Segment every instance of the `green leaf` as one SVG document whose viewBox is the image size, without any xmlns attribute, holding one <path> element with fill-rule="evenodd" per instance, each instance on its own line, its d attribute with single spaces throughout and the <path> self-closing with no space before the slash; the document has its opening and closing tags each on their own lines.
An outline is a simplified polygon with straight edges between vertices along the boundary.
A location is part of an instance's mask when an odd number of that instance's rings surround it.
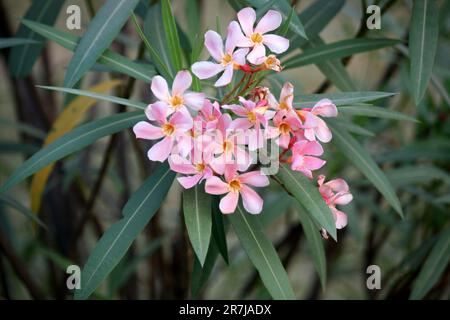
<svg viewBox="0 0 450 320">
<path fill-rule="evenodd" d="M 360 91 L 356 92 L 339 92 L 320 94 L 306 94 L 296 95 L 294 100 L 299 102 L 294 103 L 295 107 L 306 108 L 310 108 L 314 106 L 319 100 L 326 98 L 330 99 L 335 105 L 339 106 L 371 101 L 395 95 L 396 93 L 383 92 L 373 91 Z"/>
<path fill-rule="evenodd" d="M 155 72 L 154 68 L 148 64 L 136 63 L 121 55 L 107 49 L 103 53 L 98 60 L 98 62 L 107 67 L 108 67 L 117 72 L 123 73 L 140 80 L 150 83 Z M 69 33 L 41 24 L 26 20 L 24 19 L 22 23 L 32 30 L 46 38 L 55 42 L 61 46 L 71 51 L 74 51 L 80 38 Z"/>
<path fill-rule="evenodd" d="M 32 212 L 27 208 L 13 198 L 9 196 L 4 194 L 0 194 L 0 202 L 8 205 L 14 208 L 19 212 L 29 219 L 33 221 L 41 226 L 46 229 L 47 229 L 46 225 Z"/>
<path fill-rule="evenodd" d="M 308 39 L 308 37 L 306 36 L 304 27 L 300 20 L 300 19 L 297 15 L 293 15 L 290 24 L 290 29 L 296 34 L 303 38 Z M 273 3 L 273 8 L 277 10 L 282 16 L 283 20 L 287 20 L 290 14 L 291 10 L 291 6 L 285 1 L 277 1 Z M 256 8 L 260 8 L 266 5 L 272 0 L 247 0 L 251 5 Z"/>
<path fill-rule="evenodd" d="M 91 122 L 78 127 L 69 133 L 63 136 L 54 142 L 43 148 L 28 159 L 17 169 L 13 173 L 0 189 L 0 193 L 4 192 L 41 169 L 52 163 L 89 145 L 101 138 L 130 127 L 139 121 L 147 119 L 142 111 L 137 111 L 118 114 L 106 117 L 102 119 Z"/>
<path fill-rule="evenodd" d="M 123 208 L 123 218 L 111 226 L 100 239 L 90 255 L 82 271 L 81 278 L 81 289 L 76 291 L 74 298 L 80 300 L 87 299 L 119 262 L 131 245 L 135 239 L 144 228 L 159 208 L 167 193 L 173 181 L 175 174 L 166 163 L 162 163 L 157 169 L 134 193 Z"/>
<path fill-rule="evenodd" d="M 37 87 L 49 90 L 68 93 L 80 96 L 84 96 L 105 101 L 111 102 L 117 104 L 131 107 L 136 108 L 141 110 L 145 110 L 148 105 L 142 102 L 126 99 L 108 95 L 98 93 L 90 91 L 84 90 L 74 89 L 61 87 L 43 86 L 37 86 Z"/>
<path fill-rule="evenodd" d="M 313 260 L 315 268 L 319 276 L 322 288 L 324 289 L 326 285 L 327 271 L 326 258 L 324 246 L 322 237 L 320 234 L 319 230 L 314 223 L 308 216 L 300 206 L 300 205 L 297 206 L 300 207 L 296 210 L 306 238 Z"/>
<path fill-rule="evenodd" d="M 180 71 L 182 68 L 182 55 L 183 55 L 177 28 L 169 0 L 161 0 L 161 11 L 164 29 L 165 30 L 166 40 L 169 52 L 175 71 Z"/>
<path fill-rule="evenodd" d="M 422 299 L 432 288 L 438 281 L 448 265 L 450 258 L 450 228 L 448 228 L 440 234 L 436 243 L 425 261 L 419 274 L 412 285 L 412 291 L 409 298 L 415 300 Z"/>
<path fill-rule="evenodd" d="M 8 141 L 1 141 L 0 139 L 0 154 L 13 153 L 22 153 L 27 156 L 31 155 L 39 150 L 39 146 L 34 144 L 16 142 Z"/>
<path fill-rule="evenodd" d="M 197 297 L 200 291 L 205 284 L 209 278 L 215 264 L 217 260 L 219 252 L 216 245 L 214 241 L 212 241 L 209 247 L 205 262 L 203 266 L 202 266 L 197 258 L 195 258 L 191 278 L 191 294 L 193 298 Z"/>
<path fill-rule="evenodd" d="M 95 63 L 102 54 L 109 46 L 120 31 L 137 4 L 139 0 L 108 0 L 100 9 L 89 24 L 87 30 L 76 47 L 74 54 L 68 66 L 64 82 L 64 87 L 73 87 L 81 78 Z"/>
<path fill-rule="evenodd" d="M 9 56 L 8 65 L 11 75 L 21 78 L 26 76 L 30 73 L 35 62 L 40 55 L 44 45 L 42 43 L 38 45 L 34 44 L 27 44 L 20 46 L 16 46 L 11 49 Z M 65 1 L 63 0 L 55 0 L 51 1 L 43 0 L 34 0 L 24 16 L 25 19 L 31 20 L 42 23 L 46 25 L 52 25 L 56 20 L 60 10 Z M 16 33 L 15 37 L 38 41 L 42 42 L 44 39 L 38 34 L 28 28 L 21 23 Z"/>
<path fill-rule="evenodd" d="M 41 44 L 41 42 L 34 40 L 30 39 L 18 38 L 0 38 L 0 49 L 2 49 L 17 46 L 30 45 L 37 44 Z"/>
<path fill-rule="evenodd" d="M 386 173 L 390 180 L 392 184 L 398 187 L 401 186 L 408 186 L 413 184 L 426 183 L 437 180 L 443 181 L 450 186 L 450 175 L 445 171 L 435 166 L 431 165 L 409 165 L 398 168 L 389 170 Z"/>
<path fill-rule="evenodd" d="M 403 217 L 403 213 L 401 207 L 400 202 L 392 186 L 387 178 L 370 155 L 350 134 L 340 127 L 331 119 L 327 119 L 327 125 L 331 128 L 333 135 L 333 141 L 343 154 L 366 176 L 385 198 L 400 216 Z"/>
<path fill-rule="evenodd" d="M 308 215 L 313 219 L 330 234 L 333 239 L 337 240 L 337 237 L 335 223 L 332 213 L 319 192 L 317 186 L 313 185 L 309 179 L 300 172 L 291 170 L 288 165 L 280 163 L 279 171 L 276 176 L 277 178 L 291 195 L 301 204 L 304 206 Z"/>
<path fill-rule="evenodd" d="M 203 267 L 205 261 L 211 237 L 212 222 L 211 219 L 211 196 L 204 192 L 204 184 L 198 184 L 190 189 L 185 189 L 183 192 L 183 206 L 184 218 L 190 241 L 200 263 Z"/>
<path fill-rule="evenodd" d="M 212 217 L 212 233 L 214 241 L 220 253 L 224 260 L 227 264 L 229 263 L 228 250 L 226 235 L 226 230 L 224 221 L 223 216 L 219 208 L 220 198 L 219 196 L 213 196 L 211 204 L 212 205 L 211 209 Z"/>
<path fill-rule="evenodd" d="M 334 17 L 341 9 L 345 3 L 345 0 L 335 0 L 331 1 L 327 0 L 318 0 L 304 10 L 300 13 L 299 18 L 303 23 L 306 35 L 311 39 L 315 38 L 325 27 Z M 289 37 L 290 41 L 290 47 L 286 53 L 290 52 L 296 49 L 303 47 L 308 41 L 308 40 L 295 34 Z"/>
<path fill-rule="evenodd" d="M 259 274 L 263 283 L 273 298 L 279 300 L 296 299 L 287 274 L 272 243 L 263 232 L 263 228 L 257 216 L 246 213 L 240 203 L 233 214 L 227 215 L 238 237 L 240 242 Z"/>
<path fill-rule="evenodd" d="M 416 106 L 422 100 L 432 73 L 435 58 L 439 32 L 439 10 L 437 1 L 433 0 L 413 1 L 413 8 L 409 38 L 410 58 L 410 73 L 412 89 Z"/>
<path fill-rule="evenodd" d="M 429 139 L 414 142 L 401 148 L 393 150 L 389 150 L 379 155 L 375 156 L 375 159 L 379 162 L 414 162 L 418 160 L 426 160 L 431 161 L 435 160 L 440 161 L 446 161 L 450 160 L 450 141 L 446 139 L 440 139 L 434 136 Z"/>
<path fill-rule="evenodd" d="M 339 113 L 346 115 L 355 116 L 361 116 L 383 118 L 397 120 L 409 121 L 416 122 L 420 122 L 415 118 L 396 111 L 385 108 L 373 106 L 361 105 L 359 106 L 342 106 L 338 108 Z"/>
<path fill-rule="evenodd" d="M 371 137 L 375 136 L 375 134 L 367 129 L 356 124 L 348 120 L 340 118 L 336 118 L 338 119 L 335 119 L 335 123 L 341 127 L 349 132 L 364 136 Z"/>
<path fill-rule="evenodd" d="M 283 63 L 284 69 L 289 69 L 325 61 L 331 59 L 336 59 L 350 56 L 359 53 L 361 53 L 395 45 L 401 42 L 400 40 L 392 39 L 357 38 L 355 39 L 348 39 L 329 44 L 320 45 L 313 48 L 307 49 L 300 54 L 290 58 Z"/>
</svg>

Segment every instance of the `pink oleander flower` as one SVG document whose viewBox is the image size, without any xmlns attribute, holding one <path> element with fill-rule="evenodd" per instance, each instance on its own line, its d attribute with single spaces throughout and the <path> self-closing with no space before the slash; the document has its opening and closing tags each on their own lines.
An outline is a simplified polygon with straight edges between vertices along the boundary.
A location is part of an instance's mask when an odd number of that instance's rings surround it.
<svg viewBox="0 0 450 320">
<path fill-rule="evenodd" d="M 151 106 L 158 104 L 169 106 L 168 114 L 178 111 L 188 113 L 186 106 L 191 108 L 194 110 L 198 110 L 203 106 L 203 102 L 205 98 L 205 94 L 196 92 L 186 92 L 192 83 L 192 77 L 189 71 L 184 70 L 178 72 L 174 79 L 171 92 L 169 90 L 167 81 L 159 75 L 152 78 L 151 89 L 153 93 L 160 101 L 150 105 Z"/>
<path fill-rule="evenodd" d="M 247 56 L 247 60 L 253 64 L 258 64 L 258 60 L 266 55 L 265 45 L 273 52 L 277 54 L 285 52 L 289 46 L 289 40 L 283 37 L 273 34 L 265 34 L 268 32 L 275 30 L 281 25 L 282 17 L 280 13 L 274 10 L 269 10 L 259 21 L 254 29 L 254 25 L 256 20 L 256 12 L 250 6 L 239 11 L 237 15 L 241 27 L 244 34 L 239 30 L 236 34 L 236 43 L 238 47 L 248 47 L 253 49 Z"/>
<path fill-rule="evenodd" d="M 231 128 L 232 120 L 230 114 L 223 114 L 218 121 L 217 128 L 213 133 L 213 141 L 211 144 L 214 153 L 216 157 L 212 160 L 213 165 L 217 167 L 230 164 L 237 164 L 239 171 L 243 171 L 247 170 L 251 163 L 252 159 L 249 153 L 245 149 L 245 144 L 247 139 L 245 135 L 246 132 L 242 130 L 235 130 Z M 223 174 L 223 172 L 218 172 L 219 174 Z"/>
<path fill-rule="evenodd" d="M 216 176 L 210 177 L 206 182 L 205 187 L 205 191 L 210 194 L 219 195 L 227 193 L 227 195 L 221 199 L 219 206 L 222 213 L 226 214 L 233 213 L 236 209 L 240 194 L 242 197 L 244 207 L 249 213 L 258 214 L 262 211 L 263 203 L 263 199 L 251 188 L 248 185 L 256 187 L 264 187 L 269 185 L 269 179 L 260 171 L 252 171 L 238 175 L 236 165 L 227 165 L 225 169 L 225 182 Z"/>
<path fill-rule="evenodd" d="M 319 141 L 326 143 L 332 139 L 332 135 L 331 131 L 326 124 L 319 116 L 326 117 L 336 117 L 338 113 L 337 109 L 335 105 L 331 100 L 327 99 L 322 99 L 314 105 L 313 109 L 306 108 L 297 110 L 296 112 L 301 119 L 306 119 L 309 121 L 305 121 L 303 125 L 305 138 L 311 141 L 316 140 L 316 136 Z"/>
<path fill-rule="evenodd" d="M 230 23 L 224 50 L 223 41 L 220 35 L 214 31 L 210 30 L 205 33 L 205 46 L 210 54 L 218 63 L 207 61 L 203 61 L 197 62 L 192 65 L 192 71 L 198 78 L 203 79 L 212 77 L 223 71 L 222 76 L 213 84 L 217 87 L 225 86 L 231 82 L 234 70 L 245 64 L 245 57 L 250 49 L 239 49 L 235 51 L 236 45 L 236 32 L 240 32 L 239 27 L 237 24 Z"/>
<path fill-rule="evenodd" d="M 234 119 L 232 125 L 231 125 L 233 129 L 239 129 L 246 130 L 254 127 L 255 128 L 259 129 L 262 124 L 265 128 L 268 124 L 268 121 L 274 117 L 275 112 L 271 110 L 268 110 L 268 106 L 264 103 L 257 103 L 251 100 L 247 100 L 243 97 L 239 97 L 239 100 L 242 105 L 231 105 L 223 106 L 224 109 L 230 109 L 233 113 L 241 118 Z"/>
<path fill-rule="evenodd" d="M 168 107 L 160 104 L 156 104 L 151 107 L 149 106 L 146 111 L 146 114 L 149 120 L 156 121 L 160 126 L 155 126 L 145 121 L 138 122 L 133 128 L 136 138 L 140 138 L 150 140 L 163 139 L 150 148 L 148 152 L 148 158 L 153 161 L 165 161 L 169 156 L 173 148 L 179 137 L 185 134 L 188 130 L 192 128 L 193 121 L 189 114 L 181 112 L 176 112 L 167 121 L 168 111 Z"/>
<path fill-rule="evenodd" d="M 276 71 L 277 72 L 281 72 L 283 68 L 282 68 L 280 60 L 275 56 L 275 55 L 271 54 L 270 55 L 262 57 L 256 60 L 255 63 L 258 65 L 262 65 L 263 67 L 263 69 Z"/>
<path fill-rule="evenodd" d="M 209 152 L 204 152 L 201 161 L 195 162 L 193 163 L 185 158 L 181 157 L 180 155 L 174 154 L 169 157 L 169 163 L 171 170 L 189 176 L 178 177 L 177 179 L 180 184 L 186 189 L 192 188 L 192 187 L 206 179 L 210 178 L 213 174 L 213 168 L 210 167 L 210 162 L 212 158 L 212 154 Z"/>
<path fill-rule="evenodd" d="M 202 109 L 200 109 L 199 114 L 200 115 L 204 125 L 205 130 L 209 130 L 216 129 L 218 121 L 222 114 L 220 106 L 218 102 L 216 100 L 213 104 L 209 100 L 205 100 L 204 104 Z"/>
<path fill-rule="evenodd" d="M 294 136 L 301 126 L 301 122 L 296 115 L 285 110 L 278 110 L 273 119 L 273 123 L 276 127 L 267 127 L 267 135 L 269 139 L 278 138 L 274 141 L 283 149 L 288 149 L 291 141 L 291 137 Z"/>
<path fill-rule="evenodd" d="M 320 175 L 317 180 L 319 187 L 319 191 L 324 199 L 331 210 L 335 221 L 335 225 L 337 229 L 343 229 L 347 224 L 347 215 L 343 212 L 336 209 L 336 205 L 346 205 L 352 201 L 353 197 L 349 190 L 348 184 L 342 179 L 335 179 L 324 183 L 325 179 L 325 175 Z"/>
<path fill-rule="evenodd" d="M 317 157 L 323 155 L 323 149 L 321 145 L 316 141 L 312 141 L 302 140 L 295 143 L 292 148 L 291 169 L 293 170 L 302 172 L 306 176 L 311 179 L 313 178 L 312 171 L 319 169 L 327 162 Z"/>
</svg>

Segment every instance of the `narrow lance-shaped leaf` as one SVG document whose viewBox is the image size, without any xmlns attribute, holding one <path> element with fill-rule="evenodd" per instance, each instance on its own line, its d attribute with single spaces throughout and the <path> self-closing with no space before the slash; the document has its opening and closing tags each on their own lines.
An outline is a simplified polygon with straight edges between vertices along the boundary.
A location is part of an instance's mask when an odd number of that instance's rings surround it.
<svg viewBox="0 0 450 320">
<path fill-rule="evenodd" d="M 92 91 L 60 87 L 44 86 L 37 86 L 37 87 L 49 90 L 52 90 L 60 92 L 68 93 L 72 94 L 110 102 L 121 105 L 127 106 L 141 110 L 145 110 L 147 106 L 145 103 L 138 101 L 117 97 L 103 94 Z"/>
<path fill-rule="evenodd" d="M 434 0 L 421 0 L 413 2 L 413 8 L 409 38 L 410 56 L 410 73 L 412 89 L 413 94 L 416 105 L 422 100 L 432 73 L 438 40 L 439 26 L 439 13 L 438 2 Z"/>
<path fill-rule="evenodd" d="M 420 122 L 415 118 L 396 111 L 385 108 L 375 106 L 359 105 L 354 106 L 344 106 L 338 107 L 338 111 L 344 115 L 373 117 L 390 119 L 404 121 Z"/>
<path fill-rule="evenodd" d="M 44 146 L 48 145 L 70 131 L 83 120 L 86 113 L 96 102 L 96 100 L 88 97 L 77 97 L 62 111 L 52 125 L 49 133 L 45 139 L 43 145 Z M 31 196 L 31 210 L 36 214 L 39 210 L 42 196 L 49 177 L 53 169 L 53 165 L 52 163 L 35 174 L 32 179 L 30 192 Z M 91 91 L 104 92 L 121 84 L 121 80 L 108 80 L 90 88 Z"/>
<path fill-rule="evenodd" d="M 325 61 L 331 59 L 336 59 L 350 56 L 356 54 L 396 45 L 396 44 L 400 43 L 400 40 L 392 39 L 356 38 L 358 39 L 349 39 L 329 44 L 325 44 L 310 48 L 299 54 L 290 58 L 283 63 L 284 69 L 289 69 Z"/>
<path fill-rule="evenodd" d="M 30 39 L 18 38 L 0 38 L 0 49 L 2 49 L 17 46 L 27 45 L 40 44 L 41 42 L 34 40 Z"/>
<path fill-rule="evenodd" d="M 222 214 L 219 209 L 220 197 L 218 196 L 213 196 L 211 203 L 212 225 L 212 233 L 216 246 L 224 260 L 227 264 L 229 263 L 228 250 L 226 235 L 228 225 L 225 225 L 225 221 Z"/>
<path fill-rule="evenodd" d="M 183 208 L 184 218 L 190 241 L 200 263 L 203 267 L 206 257 L 211 237 L 212 222 L 211 217 L 211 196 L 204 191 L 204 184 L 199 184 L 189 189 L 183 190 Z"/>
<path fill-rule="evenodd" d="M 314 264 L 316 270 L 319 276 L 320 281 L 323 289 L 325 288 L 327 275 L 327 271 L 326 258 L 324 246 L 322 237 L 320 233 L 319 229 L 304 211 L 305 210 L 298 205 L 296 210 L 305 235 Z"/>
<path fill-rule="evenodd" d="M 178 71 L 182 69 L 182 57 L 183 55 L 182 51 L 179 37 L 177 27 L 171 6 L 169 0 L 161 0 L 161 13 L 165 32 L 167 45 L 175 71 Z"/>
<path fill-rule="evenodd" d="M 257 270 L 265 287 L 274 299 L 280 299 L 284 300 L 291 299 L 296 299 L 287 274 L 272 243 L 263 232 L 263 228 L 257 216 L 246 213 L 240 203 L 233 214 L 227 215 L 238 237 L 240 242 L 251 261 Z"/>
<path fill-rule="evenodd" d="M 412 286 L 412 291 L 409 299 L 422 299 L 433 287 L 442 275 L 450 260 L 450 228 L 446 228 L 439 236 L 437 241 L 426 260 L 418 276 L 415 280 Z"/>
<path fill-rule="evenodd" d="M 392 186 L 387 178 L 367 151 L 347 132 L 343 128 L 339 126 L 331 119 L 327 119 L 327 123 L 333 132 L 333 138 L 332 142 L 337 145 L 340 150 L 373 184 L 400 216 L 403 216 L 403 214 L 400 202 Z"/>
<path fill-rule="evenodd" d="M 41 169 L 52 163 L 89 145 L 101 138 L 128 128 L 140 121 L 147 119 L 142 111 L 137 111 L 118 114 L 106 117 L 102 119 L 91 122 L 78 127 L 49 145 L 45 147 L 36 153 L 26 161 L 17 169 L 13 173 L 0 189 L 0 193 L 4 192 Z"/>
<path fill-rule="evenodd" d="M 19 202 L 13 198 L 9 196 L 4 194 L 0 194 L 0 203 L 4 203 L 14 208 L 19 212 L 32 221 L 38 224 L 44 228 L 47 228 L 45 224 L 35 215 L 29 209 L 25 207 Z"/>
<path fill-rule="evenodd" d="M 111 226 L 100 239 L 90 255 L 83 269 L 81 276 L 81 289 L 75 292 L 75 299 L 87 299 L 113 269 L 120 261 L 133 242 L 154 215 L 159 208 L 173 182 L 175 175 L 166 162 L 158 167 L 156 171 L 141 185 L 128 201 L 123 209 L 123 218 Z"/>
<path fill-rule="evenodd" d="M 349 105 L 357 103 L 372 101 L 391 96 L 395 95 L 396 93 L 383 92 L 373 91 L 359 92 L 340 92 L 321 94 L 306 94 L 296 95 L 294 99 L 295 103 L 293 104 L 297 107 L 306 108 L 310 108 L 314 106 L 319 100 L 326 98 L 332 100 L 334 104 L 338 106 L 345 105 Z"/>
<path fill-rule="evenodd" d="M 289 193 L 291 193 L 294 198 L 304 206 L 308 215 L 313 219 L 330 234 L 333 239 L 337 240 L 335 222 L 332 213 L 319 192 L 317 186 L 313 185 L 311 181 L 300 172 L 291 170 L 286 164 L 280 164 L 279 171 L 276 176 Z"/>
<path fill-rule="evenodd" d="M 87 30 L 81 39 L 68 66 L 64 82 L 64 86 L 69 87 L 73 87 L 76 82 L 94 65 L 97 60 L 112 42 L 119 32 L 136 6 L 139 0 L 108 0 L 99 10 L 90 23 Z"/>
<path fill-rule="evenodd" d="M 198 295 L 203 286 L 205 285 L 208 280 L 210 275 L 219 255 L 219 251 L 215 242 L 211 241 L 205 261 L 202 266 L 197 258 L 195 258 L 192 272 L 191 277 L 191 292 L 192 298 L 196 299 Z"/>
<path fill-rule="evenodd" d="M 35 62 L 41 54 L 43 47 L 42 43 L 37 45 L 28 43 L 21 46 L 16 46 L 10 51 L 8 64 L 9 70 L 12 75 L 20 78 L 27 76 L 30 72 Z M 65 1 L 63 0 L 54 0 L 50 1 L 46 0 L 34 0 L 24 16 L 25 19 L 43 23 L 41 24 L 52 25 L 56 20 L 59 12 Z M 42 42 L 43 38 L 38 34 L 28 28 L 22 23 L 21 23 L 15 37 L 38 41 Z"/>
<path fill-rule="evenodd" d="M 123 73 L 140 80 L 150 83 L 153 75 L 155 74 L 155 70 L 150 64 L 136 63 L 119 54 L 107 49 L 103 53 L 98 60 L 99 63 L 117 72 Z M 80 38 L 71 34 L 33 21 L 23 20 L 22 23 L 37 33 L 38 33 L 44 37 L 55 42 L 61 46 L 71 51 L 74 51 Z"/>
</svg>

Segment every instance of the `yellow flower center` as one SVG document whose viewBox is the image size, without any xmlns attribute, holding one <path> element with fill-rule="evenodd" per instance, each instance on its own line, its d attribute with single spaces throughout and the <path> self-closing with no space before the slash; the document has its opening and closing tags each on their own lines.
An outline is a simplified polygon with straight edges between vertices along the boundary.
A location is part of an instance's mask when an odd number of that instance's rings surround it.
<svg viewBox="0 0 450 320">
<path fill-rule="evenodd" d="M 229 182 L 229 187 L 230 191 L 234 192 L 238 192 L 241 188 L 241 184 L 239 180 L 235 179 L 234 179 Z"/>
<path fill-rule="evenodd" d="M 256 44 L 261 44 L 263 40 L 263 36 L 259 33 L 253 33 L 250 38 L 253 43 Z"/>
<path fill-rule="evenodd" d="M 233 62 L 233 58 L 232 55 L 231 55 L 227 53 L 227 54 L 224 55 L 222 59 L 222 65 L 225 66 L 232 62 Z"/>
<path fill-rule="evenodd" d="M 289 110 L 290 108 L 286 102 L 284 101 L 283 101 L 279 103 L 279 109 L 284 110 Z"/>
<path fill-rule="evenodd" d="M 305 122 L 306 118 L 306 117 L 303 111 L 297 110 L 296 111 L 296 112 L 298 116 L 302 122 Z"/>
<path fill-rule="evenodd" d="M 270 67 L 274 66 L 277 62 L 277 60 L 274 55 L 269 55 L 265 61 L 265 64 L 269 67 Z"/>
<path fill-rule="evenodd" d="M 291 129 L 289 124 L 284 122 L 282 122 L 279 126 L 279 131 L 283 134 L 285 134 L 289 133 Z"/>
<path fill-rule="evenodd" d="M 247 117 L 248 119 L 251 123 L 255 123 L 256 121 L 256 116 L 254 112 L 251 111 L 247 113 Z"/>
<path fill-rule="evenodd" d="M 224 152 L 228 152 L 232 150 L 233 146 L 233 142 L 228 140 L 225 140 L 223 143 L 223 148 Z"/>
<path fill-rule="evenodd" d="M 201 172 L 200 173 L 204 171 L 206 167 L 206 165 L 202 163 L 200 164 L 196 164 L 195 168 L 197 172 Z"/>
<path fill-rule="evenodd" d="M 162 126 L 162 130 L 165 135 L 169 136 L 173 134 L 175 130 L 175 128 L 172 124 L 168 123 L 167 123 Z"/>
<path fill-rule="evenodd" d="M 169 104 L 170 104 L 172 108 L 177 109 L 183 105 L 184 104 L 184 100 L 182 96 L 177 95 L 172 97 L 169 100 Z"/>
</svg>

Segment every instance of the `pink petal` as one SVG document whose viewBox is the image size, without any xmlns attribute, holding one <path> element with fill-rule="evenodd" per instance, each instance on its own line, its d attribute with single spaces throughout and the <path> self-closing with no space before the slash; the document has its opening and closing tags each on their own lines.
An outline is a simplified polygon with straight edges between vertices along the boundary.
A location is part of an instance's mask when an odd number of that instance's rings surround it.
<svg viewBox="0 0 450 320">
<path fill-rule="evenodd" d="M 183 95 L 184 101 L 186 105 L 193 109 L 197 111 L 201 109 L 203 105 L 205 99 L 205 95 L 204 93 L 196 92 L 188 92 Z"/>
<path fill-rule="evenodd" d="M 256 18 L 256 13 L 254 9 L 250 7 L 248 7 L 239 11 L 237 14 L 238 19 L 243 31 L 246 36 L 250 37 L 253 33 L 253 28 Z"/>
<path fill-rule="evenodd" d="M 234 164 L 227 164 L 226 166 L 225 164 L 225 169 L 224 173 L 225 179 L 228 183 L 236 177 L 237 170 L 237 166 Z"/>
<path fill-rule="evenodd" d="M 192 164 L 186 159 L 176 154 L 170 156 L 168 160 L 171 170 L 177 172 L 177 173 L 188 174 L 194 174 L 197 172 L 193 164 Z"/>
<path fill-rule="evenodd" d="M 315 130 L 315 133 L 317 137 L 320 141 L 325 143 L 330 141 L 332 139 L 332 135 L 331 131 L 326 124 L 322 119 L 318 119 L 318 125 Z"/>
<path fill-rule="evenodd" d="M 157 161 L 164 162 L 169 156 L 173 146 L 173 139 L 170 137 L 165 137 L 164 139 L 154 145 L 148 152 L 148 158 L 153 161 Z"/>
<path fill-rule="evenodd" d="M 164 78 L 158 75 L 154 77 L 153 77 L 151 85 L 151 90 L 156 97 L 160 100 L 166 101 L 165 100 L 169 99 L 170 95 L 167 82 Z"/>
<path fill-rule="evenodd" d="M 294 149 L 296 149 L 295 145 L 297 145 L 297 143 L 302 148 L 298 150 L 303 154 L 313 155 L 316 156 L 320 156 L 322 155 L 324 151 L 321 145 L 316 141 L 309 141 L 303 140 L 305 141 L 300 141 L 295 143 L 294 145 Z"/>
<path fill-rule="evenodd" d="M 285 102 L 290 106 L 292 106 L 293 96 L 294 92 L 294 88 L 292 84 L 288 82 L 286 82 L 283 86 L 281 91 L 280 98 L 280 102 Z"/>
<path fill-rule="evenodd" d="M 196 174 L 196 175 L 185 177 L 181 177 L 177 178 L 178 182 L 186 189 L 187 189 L 191 188 L 197 184 L 202 177 L 202 174 Z"/>
<path fill-rule="evenodd" d="M 337 229 L 341 229 L 345 227 L 347 225 L 348 221 L 347 216 L 345 213 L 334 208 L 331 208 L 332 210 L 333 215 L 335 219 L 335 225 Z"/>
<path fill-rule="evenodd" d="M 243 201 L 243 205 L 246 210 L 250 213 L 254 214 L 258 214 L 262 211 L 263 205 L 263 199 L 259 196 L 257 192 L 245 185 L 243 185 L 240 191 Z"/>
<path fill-rule="evenodd" d="M 236 130 L 237 129 L 242 130 L 246 130 L 252 127 L 254 125 L 246 118 L 238 118 L 234 120 L 230 126 L 230 129 Z"/>
<path fill-rule="evenodd" d="M 234 52 L 233 57 L 233 61 L 238 64 L 241 65 L 245 65 L 245 60 L 247 53 L 248 55 L 249 49 L 247 48 L 243 49 L 239 49 Z"/>
<path fill-rule="evenodd" d="M 320 169 L 324 164 L 325 166 L 326 161 L 319 158 L 308 156 L 304 156 L 303 159 L 303 167 L 309 170 L 316 170 Z"/>
<path fill-rule="evenodd" d="M 236 209 L 238 202 L 239 197 L 239 193 L 235 192 L 229 192 L 226 196 L 222 198 L 219 204 L 220 211 L 224 214 L 228 214 L 233 213 Z"/>
<path fill-rule="evenodd" d="M 224 70 L 224 68 L 221 64 L 217 64 L 209 61 L 200 61 L 202 62 L 197 62 L 192 65 L 192 72 L 200 79 L 206 79 L 214 76 L 223 70 Z"/>
<path fill-rule="evenodd" d="M 230 83 L 232 79 L 234 67 L 233 68 L 233 64 L 228 64 L 226 67 L 224 72 L 220 78 L 215 82 L 214 86 L 219 87 L 224 86 Z"/>
<path fill-rule="evenodd" d="M 309 128 L 304 130 L 304 134 L 305 138 L 309 140 L 310 141 L 315 141 L 315 130 L 313 128 Z"/>
<path fill-rule="evenodd" d="M 328 186 L 334 190 L 332 191 L 339 192 L 347 192 L 349 189 L 348 185 L 345 180 L 341 179 L 334 179 L 325 183 L 326 186 Z"/>
<path fill-rule="evenodd" d="M 251 52 L 247 55 L 247 60 L 253 64 L 257 64 L 257 60 L 265 56 L 265 49 L 264 45 L 260 44 L 256 45 L 255 45 Z"/>
<path fill-rule="evenodd" d="M 352 194 L 347 192 L 342 192 L 344 193 L 338 193 L 334 199 L 333 200 L 334 204 L 339 205 L 345 205 L 349 203 L 353 200 L 353 198 Z"/>
<path fill-rule="evenodd" d="M 255 29 L 255 32 L 263 34 L 264 33 L 272 31 L 276 29 L 280 26 L 282 21 L 282 17 L 280 13 L 274 10 L 269 10 L 261 19 L 257 25 Z"/>
<path fill-rule="evenodd" d="M 228 184 L 226 183 L 216 176 L 213 176 L 208 179 L 207 180 L 205 186 L 205 192 L 210 193 L 208 194 L 218 195 L 226 193 L 229 191 Z"/>
<path fill-rule="evenodd" d="M 235 150 L 234 157 L 235 155 L 235 162 L 237 165 L 239 171 L 246 171 L 250 165 L 252 161 L 252 159 L 249 153 L 242 148 L 238 146 L 237 146 Z"/>
<path fill-rule="evenodd" d="M 246 117 L 247 116 L 248 110 L 247 109 L 240 105 L 234 104 L 230 105 L 223 105 L 222 107 L 223 109 L 227 109 L 231 110 L 237 115 L 242 117 Z"/>
<path fill-rule="evenodd" d="M 291 139 L 289 134 L 282 134 L 279 136 L 278 143 L 278 144 L 281 148 L 286 149 L 288 148 L 290 142 L 290 138 Z"/>
<path fill-rule="evenodd" d="M 311 111 L 313 114 L 320 115 L 326 117 L 335 117 L 339 114 L 335 105 L 331 100 L 327 99 L 323 99 L 321 100 L 315 104 Z"/>
<path fill-rule="evenodd" d="M 193 124 L 193 122 L 192 117 L 188 114 L 179 111 L 175 113 L 174 113 L 169 122 L 170 123 L 176 127 L 176 130 L 179 130 L 186 131 L 192 128 Z"/>
<path fill-rule="evenodd" d="M 182 70 L 177 73 L 174 79 L 172 87 L 172 96 L 181 95 L 191 86 L 192 82 L 192 77 L 189 71 L 185 70 Z"/>
<path fill-rule="evenodd" d="M 261 171 L 252 171 L 239 175 L 239 180 L 243 183 L 251 185 L 257 187 L 264 187 L 270 184 L 267 176 L 262 173 Z"/>
<path fill-rule="evenodd" d="M 248 38 L 242 33 L 241 28 L 237 22 L 236 21 L 232 21 L 229 25 L 228 30 L 228 32 L 226 44 L 226 50 L 228 54 L 232 49 L 233 45 L 239 47 L 250 47 L 253 45 L 249 38 Z"/>
<path fill-rule="evenodd" d="M 221 37 L 217 32 L 210 30 L 208 30 L 205 34 L 205 46 L 210 54 L 217 62 L 221 62 L 224 55 L 223 48 L 223 41 Z"/>
<path fill-rule="evenodd" d="M 168 105 L 164 102 L 159 101 L 155 103 L 151 104 L 146 108 L 145 112 L 148 119 L 156 121 L 162 124 L 166 122 L 166 119 L 168 111 Z"/>
<path fill-rule="evenodd" d="M 273 34 L 263 35 L 263 43 L 267 46 L 268 46 L 270 50 L 278 54 L 285 52 L 289 47 L 289 40 L 283 37 L 276 35 Z"/>
<path fill-rule="evenodd" d="M 144 121 L 140 121 L 133 127 L 133 131 L 135 134 L 137 139 L 138 138 L 151 140 L 156 139 L 158 139 L 164 136 L 164 133 L 163 133 L 161 128 L 154 126 L 149 123 Z"/>
</svg>

